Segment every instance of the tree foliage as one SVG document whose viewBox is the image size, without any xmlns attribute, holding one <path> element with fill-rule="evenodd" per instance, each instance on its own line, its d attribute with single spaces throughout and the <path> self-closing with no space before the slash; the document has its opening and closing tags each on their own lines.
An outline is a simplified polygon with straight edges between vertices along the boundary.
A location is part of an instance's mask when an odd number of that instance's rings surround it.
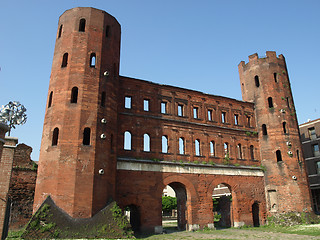
<svg viewBox="0 0 320 240">
<path fill-rule="evenodd" d="M 162 199 L 162 211 L 167 212 L 171 211 L 172 209 L 176 209 L 177 207 L 177 201 L 175 197 L 167 196 L 163 196 Z"/>
</svg>

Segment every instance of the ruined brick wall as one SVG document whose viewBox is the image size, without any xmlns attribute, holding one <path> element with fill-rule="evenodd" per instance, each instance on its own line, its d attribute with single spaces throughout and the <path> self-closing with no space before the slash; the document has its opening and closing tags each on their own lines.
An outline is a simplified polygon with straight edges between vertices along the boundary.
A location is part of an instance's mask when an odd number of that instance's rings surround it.
<svg viewBox="0 0 320 240">
<path fill-rule="evenodd" d="M 255 113 L 259 135 L 261 159 L 262 164 L 266 167 L 266 196 L 269 214 L 294 211 L 302 212 L 311 210 L 311 204 L 304 159 L 303 158 L 295 109 L 286 64 L 283 55 L 277 56 L 275 52 L 266 52 L 266 58 L 259 58 L 257 54 L 250 55 L 248 63 L 241 62 L 239 65 L 239 71 L 243 100 L 255 103 Z"/>
<path fill-rule="evenodd" d="M 30 219 L 32 215 L 34 194 L 37 174 L 36 164 L 31 160 L 30 155 L 32 151 L 32 148 L 24 144 L 19 144 L 16 148 L 14 154 L 12 174 L 11 179 L 9 192 L 8 194 L 11 200 L 10 224 L 9 227 L 11 229 L 18 229 L 24 226 Z"/>
</svg>

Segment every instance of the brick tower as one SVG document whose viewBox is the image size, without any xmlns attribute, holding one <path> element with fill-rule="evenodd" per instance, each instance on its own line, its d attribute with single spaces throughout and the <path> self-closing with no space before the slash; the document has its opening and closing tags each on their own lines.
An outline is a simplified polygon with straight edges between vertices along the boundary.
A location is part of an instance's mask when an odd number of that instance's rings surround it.
<svg viewBox="0 0 320 240">
<path fill-rule="evenodd" d="M 34 212 L 49 194 L 57 205 L 73 217 L 90 217 L 106 205 L 109 199 L 115 197 L 116 165 L 116 151 L 117 121 L 117 96 L 119 73 L 121 26 L 114 17 L 101 10 L 90 8 L 74 8 L 65 12 L 60 16 L 51 73 L 41 147 L 38 174 L 35 196 Z"/>
<path fill-rule="evenodd" d="M 243 61 L 238 65 L 243 100 L 255 103 L 255 109 L 257 128 L 259 133 L 260 151 L 262 163 L 266 168 L 265 177 L 266 197 L 269 214 L 296 211 L 300 212 L 305 211 L 311 211 L 310 195 L 306 175 L 305 167 L 302 153 L 298 127 L 294 104 L 284 56 L 282 55 L 277 56 L 275 52 L 268 51 L 265 58 L 259 58 L 257 54 L 249 55 L 249 61 L 246 65 Z"/>
</svg>

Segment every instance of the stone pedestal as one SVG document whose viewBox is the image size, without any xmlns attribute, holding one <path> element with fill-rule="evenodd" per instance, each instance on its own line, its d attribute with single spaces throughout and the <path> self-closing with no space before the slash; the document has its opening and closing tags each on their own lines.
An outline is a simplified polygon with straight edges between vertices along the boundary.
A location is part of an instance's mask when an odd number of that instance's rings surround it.
<svg viewBox="0 0 320 240">
<path fill-rule="evenodd" d="M 12 170 L 13 158 L 15 149 L 18 142 L 18 139 L 13 137 L 6 137 L 4 140 L 4 144 L 2 150 L 1 148 L 2 154 L 0 164 L 0 230 L 1 240 L 5 238 L 7 234 L 8 224 L 8 222 L 6 218 L 6 213 L 8 201 L 8 193 L 9 189 Z"/>
</svg>

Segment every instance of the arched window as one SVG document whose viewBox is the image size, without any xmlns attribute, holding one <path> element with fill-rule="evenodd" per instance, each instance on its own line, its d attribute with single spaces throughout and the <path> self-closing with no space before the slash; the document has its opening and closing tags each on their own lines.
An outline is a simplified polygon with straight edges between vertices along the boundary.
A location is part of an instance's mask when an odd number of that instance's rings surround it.
<svg viewBox="0 0 320 240">
<path fill-rule="evenodd" d="M 168 153 L 168 137 L 166 136 L 162 136 L 162 153 Z"/>
<path fill-rule="evenodd" d="M 62 31 L 63 25 L 60 25 L 58 34 L 58 38 L 60 38 L 62 34 Z"/>
<path fill-rule="evenodd" d="M 83 19 L 80 19 L 79 26 L 79 32 L 85 32 L 86 21 L 83 17 Z"/>
<path fill-rule="evenodd" d="M 197 139 L 195 141 L 195 154 L 196 156 L 200 156 L 200 141 L 201 140 Z"/>
<path fill-rule="evenodd" d="M 215 143 L 216 142 L 212 141 L 210 143 L 210 156 L 215 156 Z"/>
<path fill-rule="evenodd" d="M 68 53 L 64 53 L 62 61 L 61 68 L 66 67 L 68 63 Z"/>
<path fill-rule="evenodd" d="M 229 145 L 226 141 L 224 144 L 224 157 L 229 158 L 230 157 L 229 146 Z"/>
<path fill-rule="evenodd" d="M 48 106 L 48 108 L 50 108 L 52 104 L 53 92 L 51 91 L 49 95 Z"/>
<path fill-rule="evenodd" d="M 273 102 L 272 97 L 269 97 L 268 100 L 268 104 L 269 108 L 273 108 Z"/>
<path fill-rule="evenodd" d="M 254 160 L 254 146 L 252 145 L 250 145 L 250 159 L 253 160 Z"/>
<path fill-rule="evenodd" d="M 283 127 L 283 133 L 286 134 L 287 134 L 286 123 L 287 122 L 284 122 L 282 123 Z"/>
<path fill-rule="evenodd" d="M 184 138 L 180 137 L 179 140 L 179 154 L 185 154 L 185 153 Z"/>
<path fill-rule="evenodd" d="M 279 150 L 277 150 L 276 153 L 277 162 L 281 162 L 282 160 L 281 151 Z"/>
<path fill-rule="evenodd" d="M 90 138 L 91 132 L 90 127 L 89 129 L 88 127 L 84 129 L 83 136 L 83 145 L 90 145 Z"/>
<path fill-rule="evenodd" d="M 274 73 L 274 79 L 277 84 L 278 81 L 277 76 L 278 78 L 277 73 Z"/>
<path fill-rule="evenodd" d="M 267 135 L 267 129 L 266 124 L 262 124 L 262 131 L 263 135 Z"/>
<path fill-rule="evenodd" d="M 78 88 L 77 87 L 73 87 L 71 93 L 71 101 L 69 102 L 73 103 L 77 103 L 78 95 Z"/>
<path fill-rule="evenodd" d="M 107 39 L 110 35 L 110 26 L 108 25 L 107 24 L 105 34 L 105 35 Z"/>
<path fill-rule="evenodd" d="M 90 58 L 90 67 L 93 67 L 94 68 L 96 64 L 96 54 L 95 53 L 91 53 Z"/>
<path fill-rule="evenodd" d="M 256 87 L 259 87 L 260 85 L 259 81 L 259 77 L 256 75 L 254 78 Z"/>
<path fill-rule="evenodd" d="M 131 150 L 131 133 L 128 131 L 127 130 L 124 134 L 124 150 Z"/>
<path fill-rule="evenodd" d="M 53 132 L 52 139 L 52 146 L 56 146 L 58 143 L 59 133 L 59 129 L 57 128 L 55 128 Z"/>
<path fill-rule="evenodd" d="M 106 93 L 107 92 L 102 92 L 101 97 L 101 107 L 105 107 Z"/>
<path fill-rule="evenodd" d="M 144 151 L 146 152 L 150 152 L 150 136 L 148 134 L 144 134 L 143 138 L 144 140 Z"/>
<path fill-rule="evenodd" d="M 238 144 L 237 147 L 237 155 L 238 159 L 243 159 L 242 156 L 242 148 L 241 144 Z"/>
</svg>

